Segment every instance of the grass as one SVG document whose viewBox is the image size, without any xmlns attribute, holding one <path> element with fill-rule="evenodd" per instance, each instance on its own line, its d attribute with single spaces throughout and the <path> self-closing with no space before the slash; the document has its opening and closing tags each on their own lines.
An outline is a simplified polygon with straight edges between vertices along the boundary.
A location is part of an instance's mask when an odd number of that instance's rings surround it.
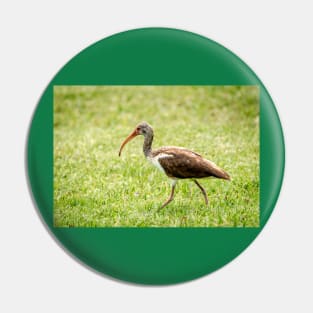
<svg viewBox="0 0 313 313">
<path fill-rule="evenodd" d="M 60 227 L 259 227 L 259 92 L 256 86 L 56 86 L 54 90 L 54 225 Z M 166 145 L 184 146 L 201 154 L 226 170 L 232 177 L 231 182 L 217 179 L 205 179 L 199 180 L 208 193 L 209 207 L 205 206 L 202 194 L 195 184 L 188 180 L 180 180 L 177 185 L 174 200 L 160 212 L 156 211 L 170 194 L 170 186 L 168 178 L 145 160 L 142 150 L 143 137 L 137 137 L 125 147 L 120 159 L 117 153 L 121 143 L 139 122 L 144 120 L 152 125 L 155 133 L 153 146 L 157 148 Z"/>
</svg>

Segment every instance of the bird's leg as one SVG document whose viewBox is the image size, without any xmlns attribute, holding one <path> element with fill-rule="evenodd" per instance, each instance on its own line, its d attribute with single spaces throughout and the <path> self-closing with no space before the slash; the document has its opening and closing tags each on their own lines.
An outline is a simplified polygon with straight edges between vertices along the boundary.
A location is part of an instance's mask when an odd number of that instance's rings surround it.
<svg viewBox="0 0 313 313">
<path fill-rule="evenodd" d="M 207 206 L 208 204 L 208 199 L 205 189 L 199 184 L 197 180 L 193 180 L 195 183 L 200 189 L 205 199 L 205 202 Z"/>
<path fill-rule="evenodd" d="M 173 180 L 172 183 L 172 188 L 171 193 L 169 197 L 159 209 L 158 211 L 160 211 L 162 209 L 173 200 L 174 192 L 177 181 L 175 180 Z"/>
</svg>

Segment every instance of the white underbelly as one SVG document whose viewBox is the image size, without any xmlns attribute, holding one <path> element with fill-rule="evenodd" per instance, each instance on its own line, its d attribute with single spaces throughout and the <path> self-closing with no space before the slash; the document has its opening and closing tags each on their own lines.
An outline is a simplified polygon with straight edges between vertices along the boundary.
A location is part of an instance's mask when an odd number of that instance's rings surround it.
<svg viewBox="0 0 313 313">
<path fill-rule="evenodd" d="M 159 154 L 155 157 L 149 157 L 147 158 L 148 160 L 149 161 L 157 168 L 162 172 L 165 173 L 165 171 L 163 167 L 161 165 L 159 161 L 160 158 L 168 158 L 173 157 L 173 155 L 165 154 L 166 153 L 163 153 Z"/>
</svg>

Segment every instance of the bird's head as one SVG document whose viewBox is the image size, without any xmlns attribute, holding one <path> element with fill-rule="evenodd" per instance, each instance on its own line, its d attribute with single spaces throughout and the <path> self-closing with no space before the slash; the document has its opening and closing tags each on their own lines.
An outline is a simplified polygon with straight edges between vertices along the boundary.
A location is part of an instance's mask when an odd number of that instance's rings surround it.
<svg viewBox="0 0 313 313">
<path fill-rule="evenodd" d="M 147 136 L 148 135 L 152 135 L 153 133 L 152 127 L 147 123 L 145 122 L 140 122 L 135 128 L 128 136 L 123 142 L 120 148 L 119 153 L 119 157 L 121 154 L 122 150 L 126 144 L 134 138 L 139 135 Z"/>
<path fill-rule="evenodd" d="M 134 131 L 135 131 L 137 135 L 142 135 L 144 136 L 150 133 L 151 133 L 152 129 L 150 125 L 149 124 L 145 122 L 140 122 L 142 123 L 139 123 L 136 127 Z"/>
</svg>

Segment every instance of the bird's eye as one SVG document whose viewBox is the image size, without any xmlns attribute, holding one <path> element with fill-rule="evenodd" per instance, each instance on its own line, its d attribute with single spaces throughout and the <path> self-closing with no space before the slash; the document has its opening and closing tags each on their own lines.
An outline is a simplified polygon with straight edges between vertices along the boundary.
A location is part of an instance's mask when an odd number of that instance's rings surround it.
<svg viewBox="0 0 313 313">
<path fill-rule="evenodd" d="M 137 127 L 137 131 L 141 130 L 140 129 L 140 127 Z"/>
</svg>

